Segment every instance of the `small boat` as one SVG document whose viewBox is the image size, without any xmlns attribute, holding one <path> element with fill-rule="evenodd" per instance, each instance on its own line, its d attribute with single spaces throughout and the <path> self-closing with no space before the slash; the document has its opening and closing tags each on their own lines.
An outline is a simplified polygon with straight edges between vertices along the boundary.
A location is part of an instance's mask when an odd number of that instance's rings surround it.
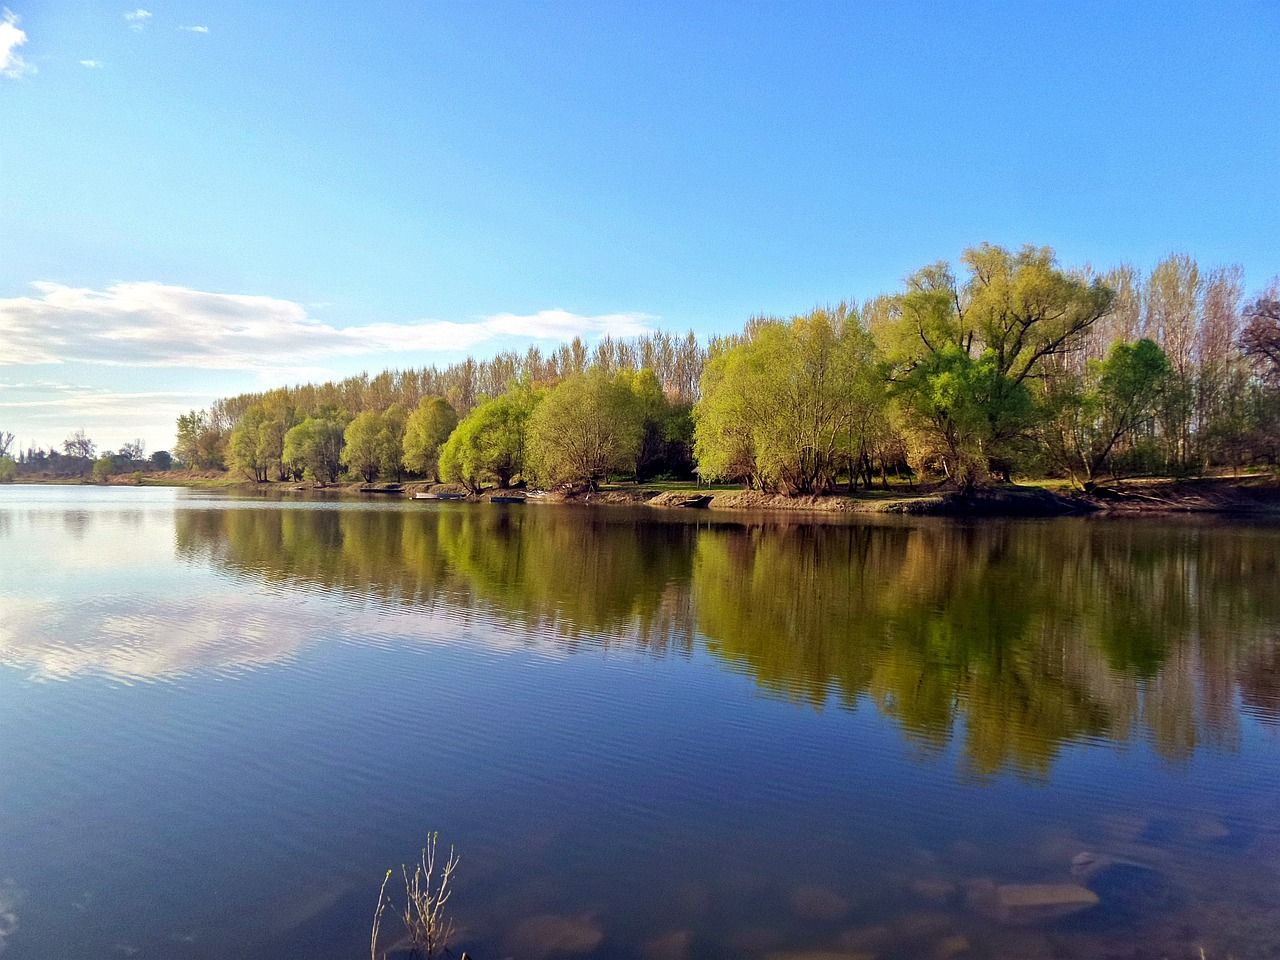
<svg viewBox="0 0 1280 960">
<path fill-rule="evenodd" d="M 704 509 L 708 508 L 712 500 L 712 495 L 701 495 L 680 501 L 677 505 L 678 507 L 694 509 Z"/>
<path fill-rule="evenodd" d="M 457 501 L 464 500 L 466 495 L 462 493 L 452 492 L 429 493 L 419 492 L 414 494 L 413 499 L 420 500 L 440 500 Z"/>
<path fill-rule="evenodd" d="M 527 498 L 522 495 L 494 495 L 490 497 L 490 502 L 496 504 L 523 504 Z"/>
</svg>

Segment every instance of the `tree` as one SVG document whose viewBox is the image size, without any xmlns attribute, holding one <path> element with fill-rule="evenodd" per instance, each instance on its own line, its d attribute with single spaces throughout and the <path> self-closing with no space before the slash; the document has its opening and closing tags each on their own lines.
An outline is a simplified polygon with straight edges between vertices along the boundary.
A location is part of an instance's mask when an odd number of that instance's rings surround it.
<svg viewBox="0 0 1280 960">
<path fill-rule="evenodd" d="M 11 452 L 13 444 L 15 440 L 15 436 L 12 432 L 0 431 L 0 457 L 9 456 Z"/>
<path fill-rule="evenodd" d="M 967 493 L 985 479 L 994 461 L 1007 462 L 1010 442 L 1029 424 L 1032 407 L 1030 395 L 1025 385 L 1000 372 L 995 356 L 987 351 L 975 358 L 953 343 L 927 355 L 894 383 L 894 392 L 912 460 L 919 466 L 937 465 L 945 477 Z"/>
<path fill-rule="evenodd" d="M 399 482 L 404 468 L 403 459 L 404 438 L 406 429 L 407 418 L 403 409 L 397 404 L 392 404 L 383 413 L 380 440 L 380 454 L 379 471 L 386 476 L 394 476 Z"/>
<path fill-rule="evenodd" d="M 109 454 L 105 454 L 94 461 L 92 473 L 93 478 L 96 483 L 104 484 L 108 482 L 110 477 L 115 473 L 115 459 Z"/>
<path fill-rule="evenodd" d="M 1251 302 L 1245 312 L 1245 324 L 1240 339 L 1240 345 L 1246 357 L 1253 362 L 1261 376 L 1280 385 L 1280 281 L 1276 281 L 1268 291 Z"/>
<path fill-rule="evenodd" d="M 1050 410 L 1042 429 L 1043 441 L 1052 458 L 1087 489 L 1091 488 L 1117 446 L 1123 439 L 1132 437 L 1153 418 L 1173 371 L 1163 350 L 1151 339 L 1114 344 L 1103 361 L 1090 361 L 1083 378 L 1070 378 L 1068 383 L 1051 389 L 1047 398 Z"/>
<path fill-rule="evenodd" d="M 301 471 L 319 483 L 331 483 L 337 480 L 341 467 L 341 455 L 344 430 L 339 420 L 323 417 L 309 417 L 286 432 L 284 446 L 284 459 L 291 469 Z"/>
<path fill-rule="evenodd" d="M 157 450 L 151 454 L 150 460 L 152 467 L 159 471 L 168 471 L 173 466 L 173 459 L 170 453 L 166 450 Z"/>
<path fill-rule="evenodd" d="M 693 465 L 691 456 L 693 437 L 692 404 L 682 399 L 670 400 L 655 373 L 647 367 L 633 373 L 625 373 L 642 417 L 642 438 L 634 466 L 635 477 L 638 482 L 659 475 L 687 477 L 692 475 Z"/>
<path fill-rule="evenodd" d="M 221 469 L 224 463 L 225 432 L 209 413 L 202 411 L 191 411 L 177 418 L 177 439 L 175 450 L 178 459 L 190 469 Z"/>
<path fill-rule="evenodd" d="M 915 273 L 891 309 L 891 318 L 880 326 L 881 345 L 889 362 L 892 389 L 901 426 L 917 461 L 936 459 L 948 479 L 969 490 L 993 469 L 1008 475 L 1016 444 L 1029 424 L 1031 405 L 1027 381 L 1042 374 L 1048 361 L 1076 348 L 1093 325 L 1110 310 L 1115 294 L 1099 280 L 1087 281 L 1059 270 L 1052 249 L 1027 246 L 1016 252 L 985 244 L 963 254 L 969 277 L 961 285 L 944 262 Z"/>
<path fill-rule="evenodd" d="M 565 484 L 593 489 L 612 471 L 634 469 L 644 435 L 645 413 L 630 376 L 624 373 L 610 375 L 598 368 L 588 373 L 572 376 L 550 390 L 537 406 L 529 422 L 528 457 L 529 474 L 540 483 L 549 486 Z"/>
<path fill-rule="evenodd" d="M 872 342 L 851 306 L 843 304 L 833 309 L 818 309 L 787 322 L 759 321 L 744 339 L 714 353 L 703 372 L 702 398 L 694 408 L 695 450 L 703 477 L 746 477 L 764 489 L 795 493 L 825 493 L 833 490 L 839 474 L 866 455 L 873 422 L 883 406 L 880 375 L 875 362 Z"/>
<path fill-rule="evenodd" d="M 97 448 L 95 443 L 86 435 L 85 431 L 81 429 L 76 431 L 64 441 L 63 446 L 64 453 L 68 456 L 90 459 L 94 457 Z"/>
<path fill-rule="evenodd" d="M 391 437 L 384 415 L 370 411 L 366 411 L 359 414 L 348 424 L 344 433 L 344 444 L 341 455 L 341 461 L 349 470 L 362 476 L 366 483 L 372 483 L 392 457 L 398 464 L 400 445 L 390 443 Z"/>
<path fill-rule="evenodd" d="M 484 482 L 492 478 L 500 488 L 506 488 L 524 471 L 527 435 L 529 419 L 541 395 L 526 386 L 516 385 L 502 395 L 483 402 L 462 420 L 442 448 L 440 463 L 442 476 L 448 481 L 461 483 L 473 492 L 479 492 Z"/>
<path fill-rule="evenodd" d="M 438 483 L 440 475 L 439 461 L 441 448 L 458 424 L 458 414 L 443 397 L 425 397 L 407 419 L 403 443 L 403 464 L 409 470 L 429 477 Z"/>
<path fill-rule="evenodd" d="M 145 459 L 145 445 L 141 437 L 132 441 L 124 443 L 120 449 L 119 454 L 127 460 L 131 462 L 141 461 Z"/>
<path fill-rule="evenodd" d="M 270 420 L 262 404 L 256 404 L 248 409 L 238 425 L 232 431 L 229 439 L 228 450 L 232 465 L 256 482 L 267 482 L 272 467 L 280 462 L 282 441 L 278 433 L 278 421 Z"/>
<path fill-rule="evenodd" d="M 11 482 L 16 478 L 17 472 L 17 464 L 14 459 L 6 454 L 0 454 L 0 483 L 6 483 Z"/>
</svg>

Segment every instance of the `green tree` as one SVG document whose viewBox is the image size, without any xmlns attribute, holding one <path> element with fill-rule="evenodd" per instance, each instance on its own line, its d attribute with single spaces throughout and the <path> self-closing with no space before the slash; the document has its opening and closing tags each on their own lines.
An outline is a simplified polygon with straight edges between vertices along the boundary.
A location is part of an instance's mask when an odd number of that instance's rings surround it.
<svg viewBox="0 0 1280 960">
<path fill-rule="evenodd" d="M 11 482 L 16 478 L 17 472 L 17 464 L 13 458 L 6 454 L 0 455 L 0 483 L 6 483 Z"/>
<path fill-rule="evenodd" d="M 877 327 L 879 341 L 888 363 L 900 426 L 918 464 L 938 464 L 949 479 L 968 490 L 995 469 L 1007 475 L 1018 443 L 1031 423 L 1031 405 L 1026 381 L 1042 372 L 1048 360 L 1076 348 L 1088 330 L 1111 309 L 1115 293 L 1098 280 L 1088 282 L 1059 270 L 1052 249 L 1027 246 L 1016 252 L 984 244 L 963 254 L 969 277 L 961 284 L 944 262 L 923 269 L 908 280 L 908 289 L 888 308 L 888 318 Z"/>
<path fill-rule="evenodd" d="M 514 386 L 503 394 L 482 403 L 462 420 L 442 448 L 440 462 L 441 473 L 445 480 L 461 483 L 473 492 L 479 492 L 484 482 L 493 479 L 500 488 L 506 488 L 524 471 L 528 428 L 530 417 L 541 395 L 527 386 Z"/>
<path fill-rule="evenodd" d="M 831 310 L 819 309 L 785 322 L 758 322 L 743 340 L 713 353 L 704 371 L 701 399 L 694 409 L 695 451 L 703 477 L 746 477 L 764 489 L 798 494 L 831 492 L 840 473 L 865 454 L 874 422 L 883 409 L 882 382 L 875 361 L 872 341 L 848 304 Z"/>
<path fill-rule="evenodd" d="M 407 418 L 403 409 L 397 404 L 392 404 L 381 415 L 381 427 L 379 439 L 380 449 L 379 472 L 385 476 L 394 476 L 399 482 L 404 468 L 403 459 L 404 440 L 407 423 Z"/>
<path fill-rule="evenodd" d="M 173 459 L 170 453 L 166 450 L 158 450 L 153 452 L 150 458 L 150 462 L 153 468 L 160 471 L 167 471 L 172 467 Z"/>
<path fill-rule="evenodd" d="M 349 471 L 359 474 L 368 484 L 376 479 L 385 462 L 386 426 L 382 414 L 366 411 L 356 415 L 347 426 L 344 433 L 344 444 L 341 454 L 341 462 Z"/>
<path fill-rule="evenodd" d="M 633 387 L 633 378 L 625 373 L 610 375 L 598 368 L 588 373 L 569 377 L 548 392 L 534 410 L 529 424 L 528 447 L 529 474 L 541 484 L 551 486 L 566 484 L 594 489 L 611 471 L 634 470 L 644 435 L 645 413 L 640 396 Z"/>
<path fill-rule="evenodd" d="M 115 459 L 109 454 L 105 454 L 94 461 L 92 473 L 94 482 L 104 484 L 108 482 L 110 477 L 115 473 Z"/>
<path fill-rule="evenodd" d="M 457 412 L 443 397 L 429 397 L 423 399 L 415 410 L 410 414 L 406 423 L 403 445 L 403 463 L 406 468 L 438 482 L 440 478 L 440 450 L 458 424 Z"/>
<path fill-rule="evenodd" d="M 177 422 L 177 439 L 175 451 L 179 460 L 189 468 L 210 469 L 221 469 L 225 462 L 225 432 L 209 413 L 204 411 L 192 411 L 179 416 Z"/>
<path fill-rule="evenodd" d="M 1051 458 L 1086 488 L 1091 487 L 1119 444 L 1152 421 L 1169 384 L 1172 371 L 1167 355 L 1153 340 L 1143 339 L 1136 342 L 1122 342 L 1114 344 L 1103 361 L 1089 361 L 1083 376 L 1055 378 L 1047 389 L 1048 414 L 1041 428 L 1041 439 Z"/>
<path fill-rule="evenodd" d="M 987 352 L 975 359 L 956 345 L 950 345 L 921 359 L 893 385 L 913 460 L 923 466 L 937 466 L 947 479 L 969 492 L 985 477 L 994 458 L 1007 462 L 1010 442 L 1030 423 L 1033 406 L 1026 386 L 999 372 L 994 356 Z"/>
<path fill-rule="evenodd" d="M 283 435 L 281 422 L 269 416 L 264 405 L 256 403 L 246 411 L 240 422 L 231 432 L 228 443 L 228 452 L 232 466 L 257 482 L 266 482 L 274 469 L 278 474 L 283 452 Z"/>
<path fill-rule="evenodd" d="M 341 457 L 344 431 L 341 422 L 331 417 L 308 417 L 287 432 L 284 445 L 284 459 L 292 470 L 301 470 L 315 481 L 321 483 L 335 482 L 341 470 Z"/>
</svg>

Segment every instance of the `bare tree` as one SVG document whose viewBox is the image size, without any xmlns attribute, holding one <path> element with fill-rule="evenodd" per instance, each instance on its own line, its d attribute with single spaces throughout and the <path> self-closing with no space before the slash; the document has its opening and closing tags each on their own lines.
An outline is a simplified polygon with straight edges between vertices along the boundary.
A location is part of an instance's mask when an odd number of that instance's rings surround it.
<svg viewBox="0 0 1280 960">
<path fill-rule="evenodd" d="M 68 456 L 88 458 L 93 458 L 97 448 L 95 442 L 88 437 L 82 428 L 74 433 L 64 441 L 63 446 L 64 453 Z"/>
<path fill-rule="evenodd" d="M 0 456 L 7 456 L 15 440 L 15 436 L 12 432 L 0 431 Z"/>
<path fill-rule="evenodd" d="M 1245 324 L 1240 340 L 1245 355 L 1254 362 L 1262 375 L 1280 383 L 1280 277 L 1267 290 L 1245 309 Z"/>
</svg>

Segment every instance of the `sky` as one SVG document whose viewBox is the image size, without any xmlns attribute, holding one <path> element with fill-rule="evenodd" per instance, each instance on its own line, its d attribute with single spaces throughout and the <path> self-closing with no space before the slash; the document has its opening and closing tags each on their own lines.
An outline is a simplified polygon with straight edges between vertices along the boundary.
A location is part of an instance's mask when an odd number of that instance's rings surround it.
<svg viewBox="0 0 1280 960">
<path fill-rule="evenodd" d="M 140 436 L 152 450 L 172 445 L 175 415 L 221 395 L 292 382 L 488 355 L 505 348 L 664 329 L 708 334 L 736 329 L 755 313 L 787 315 L 819 304 L 893 291 L 912 270 L 981 243 L 1052 245 L 1065 266 L 1151 265 L 1170 252 L 1189 252 L 1205 265 L 1242 264 L 1251 291 L 1280 273 L 1280 4 L 1145 2 L 661 2 L 325 2 L 10 0 L 0 19 L 0 430 L 47 448 L 82 427 L 106 449 Z"/>
</svg>

